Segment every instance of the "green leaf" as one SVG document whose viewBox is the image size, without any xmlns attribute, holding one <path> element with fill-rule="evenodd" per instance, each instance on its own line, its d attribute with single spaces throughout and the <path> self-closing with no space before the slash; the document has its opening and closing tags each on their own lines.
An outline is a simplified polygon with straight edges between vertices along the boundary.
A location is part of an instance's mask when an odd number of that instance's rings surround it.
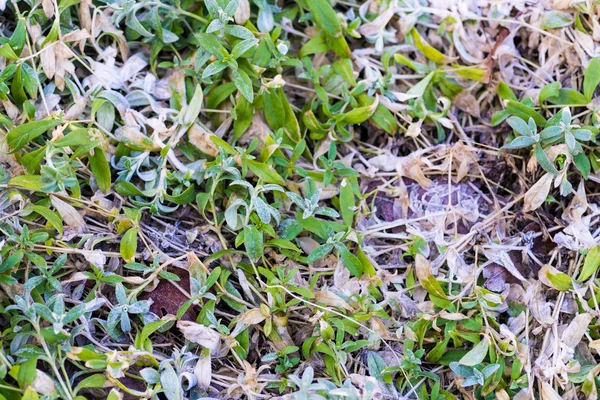
<svg viewBox="0 0 600 400">
<path fill-rule="evenodd" d="M 87 146 L 94 143 L 90 136 L 88 129 L 84 128 L 80 128 L 72 131 L 67 134 L 61 138 L 52 142 L 55 147 L 68 147 Z"/>
<path fill-rule="evenodd" d="M 344 58 L 348 58 L 352 57 L 352 53 L 348 45 L 348 44 L 343 36 L 335 37 L 327 35 L 326 34 L 325 39 L 330 49 L 334 51 L 338 56 Z"/>
<path fill-rule="evenodd" d="M 484 360 L 488 353 L 489 347 L 489 339 L 485 335 L 482 340 L 466 354 L 459 360 L 460 364 L 467 366 L 476 366 L 480 364 Z"/>
<path fill-rule="evenodd" d="M 499 83 L 497 91 L 498 91 L 498 94 L 502 99 L 507 100 L 512 100 L 517 101 L 517 98 L 512 89 L 503 81 Z"/>
<path fill-rule="evenodd" d="M 172 321 L 168 320 L 160 320 L 154 321 L 149 323 L 145 325 L 140 333 L 136 337 L 135 343 L 135 347 L 141 350 L 151 351 L 146 346 L 146 341 L 150 336 L 153 333 L 158 330 L 166 324 Z"/>
<path fill-rule="evenodd" d="M 264 104 L 264 108 L 263 110 L 265 118 L 273 130 L 283 128 L 285 121 L 285 111 L 281 99 L 275 90 L 271 91 L 265 91 L 263 95 Z"/>
<path fill-rule="evenodd" d="M 301 252 L 302 250 L 295 245 L 295 244 L 288 240 L 282 239 L 272 239 L 268 241 L 267 241 L 265 245 L 270 246 L 277 247 L 281 249 L 291 250 L 297 252 Z"/>
<path fill-rule="evenodd" d="M 10 45 L 10 44 L 6 43 L 1 46 L 0 47 L 0 56 L 13 61 L 19 59 L 18 55 L 16 54 Z"/>
<path fill-rule="evenodd" d="M 211 135 L 209 139 L 214 143 L 221 148 L 227 153 L 233 155 L 233 154 L 237 154 L 236 150 L 228 143 L 222 139 L 215 135 Z"/>
<path fill-rule="evenodd" d="M 217 85 L 208 93 L 206 104 L 206 108 L 211 109 L 215 109 L 224 101 L 228 99 L 230 95 L 234 93 L 236 88 L 234 82 L 228 82 L 226 83 Z"/>
<path fill-rule="evenodd" d="M 196 197 L 196 189 L 194 185 L 190 185 L 190 186 L 186 188 L 183 192 L 177 195 L 170 195 L 167 193 L 164 194 L 164 198 L 169 201 L 179 205 L 188 204 L 194 201 Z"/>
<path fill-rule="evenodd" d="M 251 39 L 246 39 L 239 42 L 234 46 L 231 52 L 231 56 L 234 60 L 235 59 L 239 58 L 250 49 L 258 44 L 258 40 L 254 38 L 249 38 Z"/>
<path fill-rule="evenodd" d="M 443 299 L 447 299 L 447 296 L 440 284 L 436 279 L 431 272 L 430 262 L 422 255 L 418 252 L 415 256 L 415 264 L 416 274 L 419 282 L 422 287 L 431 295 Z"/>
<path fill-rule="evenodd" d="M 572 281 L 571 277 L 564 273 L 563 273 L 548 265 L 545 265 L 539 273 L 544 275 L 548 282 L 543 283 L 549 283 L 554 288 L 560 291 L 568 291 L 573 288 Z"/>
<path fill-rule="evenodd" d="M 539 164 L 545 171 L 550 173 L 556 176 L 559 172 L 551 161 L 548 157 L 540 144 L 537 144 L 534 148 L 534 153 Z"/>
<path fill-rule="evenodd" d="M 311 217 L 307 218 L 303 218 L 301 213 L 296 213 L 295 216 L 298 223 L 302 228 L 307 230 L 317 235 L 321 239 L 325 240 L 334 234 L 338 232 L 342 232 L 346 231 L 346 227 L 342 224 L 337 222 L 328 221 Z"/>
<path fill-rule="evenodd" d="M 311 264 L 322 258 L 331 252 L 333 248 L 333 244 L 329 243 L 328 243 L 321 245 L 314 249 L 310 254 L 307 259 L 307 263 Z"/>
<path fill-rule="evenodd" d="M 343 122 L 347 124 L 359 124 L 369 119 L 374 113 L 379 103 L 378 101 L 374 101 L 372 105 L 361 107 L 355 108 L 345 114 Z"/>
<path fill-rule="evenodd" d="M 16 176 L 10 179 L 8 183 L 8 187 L 19 187 L 34 191 L 42 191 L 43 185 L 41 181 L 41 176 L 37 175 L 19 175 L 21 176 Z"/>
<path fill-rule="evenodd" d="M 201 47 L 208 51 L 212 55 L 220 59 L 228 55 L 226 50 L 217 39 L 217 35 L 204 33 L 197 33 L 196 36 L 198 39 Z"/>
<path fill-rule="evenodd" d="M 48 208 L 37 205 L 33 205 L 26 208 L 26 210 L 30 210 L 35 212 L 39 214 L 43 217 L 62 235 L 63 229 L 62 218 L 58 215 Z"/>
<path fill-rule="evenodd" d="M 137 244 L 138 228 L 130 228 L 123 236 L 120 245 L 120 252 L 125 261 L 129 262 L 134 261 L 137 248 Z"/>
<path fill-rule="evenodd" d="M 252 103 L 254 99 L 254 92 L 252 86 L 252 82 L 247 74 L 241 69 L 237 69 L 232 72 L 233 77 L 235 86 L 249 103 Z"/>
<path fill-rule="evenodd" d="M 11 90 L 11 94 L 16 103 L 20 105 L 24 103 L 27 99 L 24 89 L 23 75 L 22 70 L 22 64 L 17 69 L 12 81 Z"/>
<path fill-rule="evenodd" d="M 362 264 L 358 258 L 347 249 L 345 245 L 336 246 L 338 249 L 343 262 L 346 267 L 352 274 L 358 278 L 362 276 L 363 272 L 363 268 Z"/>
<path fill-rule="evenodd" d="M 558 95 L 553 97 L 548 98 L 547 101 L 557 105 L 563 105 L 567 106 L 578 105 L 587 105 L 588 101 L 586 97 L 582 94 L 572 89 L 560 89 Z"/>
<path fill-rule="evenodd" d="M 351 187 L 348 181 L 345 178 L 340 185 L 340 213 L 344 222 L 345 226 L 351 227 L 354 218 L 355 212 L 352 208 L 355 206 L 354 199 L 354 195 L 352 191 Z"/>
<path fill-rule="evenodd" d="M 253 119 L 255 110 L 251 103 L 243 95 L 238 101 L 235 108 L 234 132 L 234 140 L 239 139 L 251 124 Z"/>
<path fill-rule="evenodd" d="M 259 162 L 255 160 L 245 160 L 250 170 L 255 174 L 261 178 L 267 183 L 272 183 L 276 184 L 285 185 L 285 181 L 283 179 L 275 170 L 271 165 L 264 163 Z"/>
<path fill-rule="evenodd" d="M 536 143 L 535 139 L 525 136 L 521 136 L 516 138 L 509 143 L 502 147 L 504 149 L 519 149 L 529 147 L 535 144 Z"/>
<path fill-rule="evenodd" d="M 168 400 L 178 400 L 183 398 L 182 387 L 178 375 L 170 364 L 166 363 L 160 377 L 161 385 L 163 386 L 164 394 Z"/>
<path fill-rule="evenodd" d="M 547 99 L 553 97 L 558 96 L 561 88 L 561 86 L 559 82 L 553 82 L 543 87 L 538 96 L 539 104 L 543 103 Z"/>
<path fill-rule="evenodd" d="M 579 153 L 573 157 L 574 161 L 574 163 L 579 170 L 581 172 L 584 179 L 588 179 L 589 175 L 591 171 L 591 165 L 590 161 L 588 157 L 585 153 L 581 152 Z"/>
<path fill-rule="evenodd" d="M 21 149 L 31 141 L 51 129 L 63 123 L 62 121 L 57 119 L 52 120 L 46 120 L 34 121 L 19 125 L 8 133 L 7 138 L 7 143 L 14 152 Z"/>
<path fill-rule="evenodd" d="M 368 351 L 367 356 L 367 364 L 369 372 L 369 375 L 375 378 L 379 381 L 384 382 L 384 376 L 383 372 L 387 366 L 384 359 L 380 355 L 374 351 Z"/>
<path fill-rule="evenodd" d="M 380 103 L 371 117 L 370 121 L 385 131 L 390 134 L 396 133 L 397 129 L 397 123 L 393 114 L 384 106 Z M 358 96 L 358 100 L 361 106 L 370 105 L 374 103 L 375 99 L 369 96 L 365 93 L 363 93 Z"/>
<path fill-rule="evenodd" d="M 497 126 L 507 119 L 510 115 L 509 111 L 504 110 L 500 110 L 495 113 L 494 114 L 491 119 L 491 125 L 493 126 Z"/>
<path fill-rule="evenodd" d="M 77 385 L 75 389 L 75 393 L 82 389 L 89 388 L 102 388 L 106 382 L 106 378 L 104 374 L 100 373 L 96 373 L 84 379 Z"/>
<path fill-rule="evenodd" d="M 122 195 L 127 196 L 143 196 L 145 195 L 143 191 L 142 191 L 136 186 L 130 182 L 126 181 L 120 181 L 116 182 L 115 187 L 116 192 Z"/>
<path fill-rule="evenodd" d="M 582 282 L 586 280 L 596 273 L 596 272 L 600 266 L 600 245 L 596 245 L 596 246 L 589 250 L 588 254 L 586 256 L 583 267 L 576 281 Z"/>
<path fill-rule="evenodd" d="M 483 68 L 474 66 L 472 67 L 467 67 L 456 64 L 452 64 L 452 67 L 456 68 L 455 72 L 459 75 L 468 79 L 474 80 L 480 82 L 487 81 L 486 76 L 487 70 Z"/>
<path fill-rule="evenodd" d="M 281 88 L 277 90 L 277 93 L 281 102 L 281 105 L 284 111 L 284 121 L 283 128 L 289 139 L 294 143 L 298 143 L 302 138 L 300 131 L 300 127 L 298 121 L 294 112 L 283 90 Z"/>
<path fill-rule="evenodd" d="M 299 54 L 299 58 L 303 58 L 305 56 L 313 54 L 326 52 L 330 48 L 325 38 L 327 36 L 323 33 L 312 38 L 303 45 L 301 49 Z"/>
<path fill-rule="evenodd" d="M 17 25 L 8 43 L 10 45 L 17 55 L 20 55 L 25 45 L 27 33 L 26 28 L 26 22 L 25 18 L 19 18 Z"/>
<path fill-rule="evenodd" d="M 210 77 L 222 71 L 227 67 L 227 63 L 218 59 L 207 66 L 207 68 L 203 71 L 202 75 L 202 79 L 205 79 Z"/>
<path fill-rule="evenodd" d="M 26 168 L 29 174 L 39 174 L 41 167 L 41 163 L 45 156 L 48 146 L 44 145 L 37 149 L 24 154 L 21 160 L 22 165 Z"/>
<path fill-rule="evenodd" d="M 533 134 L 532 133 L 529 126 L 526 121 L 518 117 L 512 117 L 508 118 L 507 123 L 518 133 L 523 136 L 530 136 Z"/>
<path fill-rule="evenodd" d="M 29 96 L 30 98 L 34 98 L 37 96 L 38 86 L 38 78 L 36 73 L 32 67 L 26 63 L 22 63 L 21 76 L 22 81 L 25 91 Z"/>
<path fill-rule="evenodd" d="M 527 106 L 524 104 L 513 100 L 509 100 L 507 104 L 507 109 L 511 114 L 521 118 L 527 122 L 532 117 L 538 126 L 543 126 L 546 122 L 545 118 L 540 114 L 532 108 Z"/>
<path fill-rule="evenodd" d="M 89 162 L 90 169 L 92 172 L 98 186 L 103 193 L 108 193 L 110 189 L 111 183 L 111 171 L 103 149 L 100 146 L 93 149 L 88 158 Z"/>
<path fill-rule="evenodd" d="M 428 86 L 432 80 L 435 75 L 435 71 L 431 72 L 424 78 L 415 85 L 410 88 L 406 93 L 394 92 L 395 96 L 397 97 L 399 101 L 404 102 L 410 99 L 419 98 L 423 96 Z"/>
<path fill-rule="evenodd" d="M 135 12 L 129 12 L 126 17 L 126 19 L 127 27 L 133 30 L 139 34 L 145 37 L 150 38 L 154 37 L 154 34 L 145 29 L 143 25 L 140 23 L 135 14 Z"/>
<path fill-rule="evenodd" d="M 249 226 L 245 226 L 243 231 L 244 235 L 244 243 L 246 251 L 251 260 L 255 262 L 259 260 L 262 256 L 263 252 L 263 234 L 255 226 L 251 225 Z"/>
<path fill-rule="evenodd" d="M 600 82 L 600 58 L 592 58 L 589 63 L 584 75 L 583 90 L 584 95 L 588 102 L 592 100 L 594 92 L 596 88 Z"/>
<path fill-rule="evenodd" d="M 427 361 L 432 362 L 437 362 L 442 356 L 445 353 L 450 339 L 446 337 L 446 339 L 442 341 L 437 343 L 435 347 L 428 353 L 426 357 Z"/>
<path fill-rule="evenodd" d="M 306 2 L 316 24 L 324 30 L 329 35 L 333 37 L 339 37 L 342 33 L 342 28 L 335 11 L 327 0 L 307 0 Z"/>
</svg>

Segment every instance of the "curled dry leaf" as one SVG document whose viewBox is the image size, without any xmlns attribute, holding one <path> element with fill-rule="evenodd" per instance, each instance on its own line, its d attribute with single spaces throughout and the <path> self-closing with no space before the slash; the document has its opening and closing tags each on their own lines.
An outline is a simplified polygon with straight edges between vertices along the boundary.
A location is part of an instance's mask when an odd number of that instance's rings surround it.
<svg viewBox="0 0 600 400">
<path fill-rule="evenodd" d="M 210 140 L 211 133 L 195 122 L 188 130 L 188 137 L 190 142 L 202 152 L 213 157 L 217 155 L 218 150 L 214 142 Z"/>
<path fill-rule="evenodd" d="M 234 19 L 237 24 L 241 25 L 245 24 L 248 20 L 250 16 L 250 7 L 249 0 L 240 0 L 238 4 L 238 7 L 234 15 Z"/>
<path fill-rule="evenodd" d="M 216 331 L 203 325 L 194 322 L 181 320 L 177 322 L 177 326 L 187 340 L 200 345 L 208 349 L 213 353 L 218 349 L 220 341 L 221 335 Z"/>
<path fill-rule="evenodd" d="M 202 354 L 198 360 L 194 369 L 194 375 L 197 380 L 197 384 L 200 388 L 205 389 L 209 388 L 210 386 L 212 375 L 212 371 L 211 358 L 210 354 L 206 355 Z"/>
</svg>

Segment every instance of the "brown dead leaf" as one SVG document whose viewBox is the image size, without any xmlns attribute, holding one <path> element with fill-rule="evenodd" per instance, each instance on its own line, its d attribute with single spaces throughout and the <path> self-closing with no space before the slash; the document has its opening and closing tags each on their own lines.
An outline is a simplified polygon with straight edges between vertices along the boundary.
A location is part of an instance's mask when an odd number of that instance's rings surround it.
<svg viewBox="0 0 600 400">
<path fill-rule="evenodd" d="M 167 280 L 161 279 L 155 289 L 150 292 L 144 292 L 139 296 L 140 300 L 145 300 L 152 299 L 153 301 L 150 307 L 150 311 L 154 313 L 160 317 L 164 317 L 169 314 L 174 315 L 178 313 L 179 309 L 189 298 Z M 176 283 L 185 290 L 190 291 L 190 277 L 188 271 L 181 268 L 173 268 L 170 272 L 174 273 L 181 279 Z M 182 316 L 181 320 L 193 321 L 197 317 L 192 305 Z"/>
</svg>

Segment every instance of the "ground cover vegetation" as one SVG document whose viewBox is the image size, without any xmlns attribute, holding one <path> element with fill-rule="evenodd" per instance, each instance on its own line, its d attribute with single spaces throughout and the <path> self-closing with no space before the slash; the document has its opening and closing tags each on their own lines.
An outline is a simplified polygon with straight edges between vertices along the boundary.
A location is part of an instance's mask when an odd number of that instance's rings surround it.
<svg viewBox="0 0 600 400">
<path fill-rule="evenodd" d="M 329 399 L 333 400 L 408 399 L 597 399 L 600 367 L 600 245 L 600 150 L 596 139 L 600 126 L 600 6 L 590 0 L 501 1 L 421 0 L 141 0 L 0 0 L 0 399 Z"/>
</svg>

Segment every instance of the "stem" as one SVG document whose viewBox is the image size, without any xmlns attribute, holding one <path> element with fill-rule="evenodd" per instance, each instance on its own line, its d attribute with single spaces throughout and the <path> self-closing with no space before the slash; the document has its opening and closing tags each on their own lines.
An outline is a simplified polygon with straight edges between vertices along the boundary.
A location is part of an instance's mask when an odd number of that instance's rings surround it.
<svg viewBox="0 0 600 400">
<path fill-rule="evenodd" d="M 60 385 L 67 399 L 68 400 L 73 400 L 73 395 L 63 380 L 61 375 L 54 362 L 53 361 L 55 357 L 52 354 L 41 332 L 40 327 L 37 321 L 31 324 L 33 325 L 42 346 L 50 364 L 54 374 Z"/>
</svg>

